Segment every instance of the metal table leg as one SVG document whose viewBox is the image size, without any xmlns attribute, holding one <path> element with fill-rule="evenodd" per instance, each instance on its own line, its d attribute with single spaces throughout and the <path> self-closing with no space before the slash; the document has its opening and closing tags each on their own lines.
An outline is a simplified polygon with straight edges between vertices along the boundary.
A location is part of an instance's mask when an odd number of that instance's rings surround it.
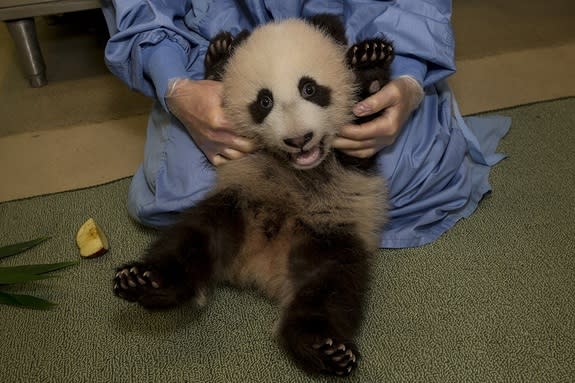
<svg viewBox="0 0 575 383">
<path fill-rule="evenodd" d="M 26 75 L 32 87 L 41 87 L 47 84 L 44 61 L 37 38 L 34 18 L 25 18 L 27 19 L 11 20 L 5 21 L 9 31 L 13 39 Z"/>
</svg>

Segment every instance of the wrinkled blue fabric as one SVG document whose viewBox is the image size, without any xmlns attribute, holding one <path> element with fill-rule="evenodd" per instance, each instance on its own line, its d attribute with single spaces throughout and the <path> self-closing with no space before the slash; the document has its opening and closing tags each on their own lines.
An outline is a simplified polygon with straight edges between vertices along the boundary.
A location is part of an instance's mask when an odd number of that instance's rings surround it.
<svg viewBox="0 0 575 383">
<path fill-rule="evenodd" d="M 396 57 L 392 65 L 392 77 L 411 75 L 424 87 L 425 95 L 421 104 L 408 121 L 394 144 L 383 149 L 378 155 L 378 162 L 382 175 L 387 179 L 389 191 L 389 220 L 382 235 L 381 246 L 393 248 L 420 246 L 436 239 L 460 219 L 469 216 L 476 208 L 483 195 L 491 189 L 488 181 L 489 169 L 504 157 L 495 152 L 498 143 L 508 130 L 511 121 L 505 118 L 462 118 L 444 79 L 455 71 L 453 34 L 450 25 L 451 1 L 441 0 L 430 2 L 419 0 L 385 1 L 351 0 L 320 0 L 302 1 L 260 0 L 177 1 L 103 0 L 103 9 L 111 35 L 106 50 L 106 62 L 111 71 L 134 89 L 157 99 L 149 118 L 144 161 L 133 178 L 128 197 L 128 208 L 131 215 L 143 224 L 158 227 L 173 223 L 179 212 L 202 199 L 215 183 L 215 172 L 179 121 L 168 112 L 164 98 L 169 79 L 184 77 L 199 79 L 203 77 L 203 60 L 210 38 L 222 30 L 238 32 L 272 20 L 323 13 L 339 14 L 346 25 L 348 41 L 353 42 L 383 34 L 394 42 Z"/>
</svg>

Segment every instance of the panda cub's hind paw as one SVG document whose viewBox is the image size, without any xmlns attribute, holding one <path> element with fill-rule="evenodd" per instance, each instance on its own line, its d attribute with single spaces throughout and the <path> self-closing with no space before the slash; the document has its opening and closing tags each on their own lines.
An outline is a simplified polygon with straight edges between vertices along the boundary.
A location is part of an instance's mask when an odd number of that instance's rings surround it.
<svg viewBox="0 0 575 383">
<path fill-rule="evenodd" d="M 354 69 L 367 69 L 385 65 L 392 61 L 394 53 L 393 45 L 389 42 L 383 39 L 368 39 L 353 45 L 347 50 L 347 60 L 350 67 Z"/>
<path fill-rule="evenodd" d="M 317 357 L 322 361 L 323 367 L 320 372 L 332 375 L 341 376 L 349 376 L 357 365 L 359 355 L 357 349 L 352 343 L 346 342 L 339 342 L 332 338 L 326 338 L 319 342 L 312 344 L 311 348 L 313 349 Z"/>
<path fill-rule="evenodd" d="M 341 377 L 350 375 L 358 365 L 359 353 L 355 344 L 350 341 L 344 341 L 337 337 L 328 337 L 312 332 L 300 332 L 297 327 L 283 328 L 283 338 L 284 344 L 296 363 L 305 370 L 313 374 L 321 374 Z"/>
</svg>

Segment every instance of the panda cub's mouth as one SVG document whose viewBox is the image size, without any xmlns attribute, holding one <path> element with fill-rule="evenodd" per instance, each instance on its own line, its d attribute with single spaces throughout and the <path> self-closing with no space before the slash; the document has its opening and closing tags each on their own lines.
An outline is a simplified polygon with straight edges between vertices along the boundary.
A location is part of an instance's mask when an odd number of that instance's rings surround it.
<svg viewBox="0 0 575 383">
<path fill-rule="evenodd" d="M 316 166 L 321 163 L 324 157 L 324 140 L 321 140 L 318 144 L 313 146 L 310 148 L 293 153 L 290 153 L 290 159 L 296 168 L 301 169 L 310 169 Z"/>
</svg>

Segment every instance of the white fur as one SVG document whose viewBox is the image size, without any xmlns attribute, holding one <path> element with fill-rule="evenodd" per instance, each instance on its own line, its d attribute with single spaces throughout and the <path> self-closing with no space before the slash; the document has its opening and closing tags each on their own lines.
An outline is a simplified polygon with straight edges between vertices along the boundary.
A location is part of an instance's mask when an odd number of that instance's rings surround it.
<svg viewBox="0 0 575 383">
<path fill-rule="evenodd" d="M 311 131 L 315 137 L 306 147 L 316 146 L 323 137 L 327 152 L 331 145 L 332 139 L 342 126 L 352 120 L 351 111 L 354 99 L 354 81 L 352 73 L 345 64 L 345 47 L 338 44 L 322 31 L 302 20 L 291 19 L 264 25 L 254 30 L 247 40 L 238 47 L 227 65 L 224 77 L 224 109 L 229 119 L 235 123 L 244 135 L 256 138 L 267 148 L 292 152 L 295 150 L 284 144 L 283 139 L 301 136 Z M 320 85 L 331 88 L 331 104 L 323 108 L 301 97 L 298 87 L 299 80 L 305 76 L 311 77 Z M 268 88 L 273 94 L 274 108 L 261 124 L 255 124 L 252 120 L 248 107 L 257 97 L 259 89 Z"/>
</svg>

